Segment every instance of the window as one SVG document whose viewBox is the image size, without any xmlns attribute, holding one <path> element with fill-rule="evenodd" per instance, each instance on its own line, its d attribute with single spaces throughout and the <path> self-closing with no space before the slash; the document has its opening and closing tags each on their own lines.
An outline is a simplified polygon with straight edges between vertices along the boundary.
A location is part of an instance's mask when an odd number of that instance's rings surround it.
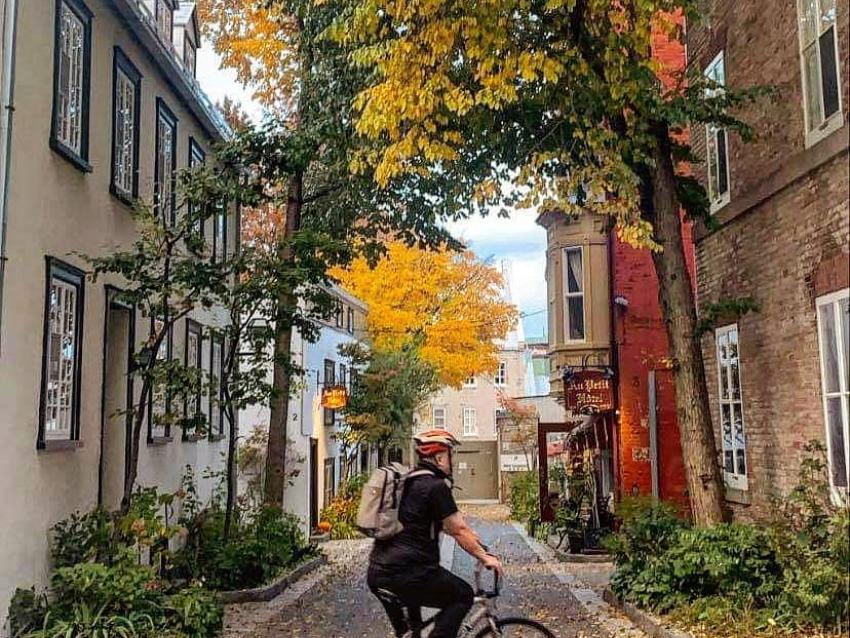
<svg viewBox="0 0 850 638">
<path fill-rule="evenodd" d="M 218 206 L 213 218 L 213 262 L 219 263 L 225 260 L 227 256 L 227 207 L 224 202 Z"/>
<path fill-rule="evenodd" d="M 327 507 L 331 502 L 335 494 L 335 458 L 327 458 L 324 462 L 324 507 Z"/>
<path fill-rule="evenodd" d="M 215 337 L 211 339 L 210 364 L 210 390 L 211 394 L 210 407 L 210 435 L 214 440 L 224 436 L 223 401 L 223 391 L 222 378 L 224 371 L 224 343 L 222 337 Z"/>
<path fill-rule="evenodd" d="M 565 279 L 565 306 L 566 328 L 565 333 L 566 341 L 585 341 L 584 282 L 583 275 L 583 250 L 580 246 L 565 249 L 564 259 Z"/>
<path fill-rule="evenodd" d="M 818 320 L 822 386 L 831 487 L 837 500 L 845 500 L 848 492 L 848 472 L 850 468 L 850 358 L 850 288 L 817 299 L 817 316 Z"/>
<path fill-rule="evenodd" d="M 712 212 L 718 210 L 730 201 L 728 149 L 728 138 L 726 129 L 715 124 L 707 124 L 706 129 L 707 138 L 706 145 L 708 193 Z M 725 84 L 725 59 L 724 54 L 722 50 L 705 70 L 705 77 L 712 82 L 713 86 L 706 89 L 707 97 L 723 95 Z"/>
<path fill-rule="evenodd" d="M 350 307 L 347 312 L 347 322 L 346 326 L 348 334 L 354 334 L 354 310 Z"/>
<path fill-rule="evenodd" d="M 185 416 L 189 419 L 194 419 L 199 417 L 202 413 L 202 401 L 200 384 L 202 369 L 202 328 L 198 323 L 188 318 L 186 323 L 185 364 L 188 370 L 192 370 L 197 376 L 199 386 L 195 397 L 187 398 L 185 409 Z"/>
<path fill-rule="evenodd" d="M 841 101 L 839 81 L 839 61 L 836 27 L 836 0 L 798 0 L 800 19 L 799 34 L 803 87 L 803 96 L 806 126 L 806 141 L 807 147 L 840 127 L 842 123 Z"/>
<path fill-rule="evenodd" d="M 324 360 L 324 376 L 323 383 L 326 388 L 336 385 L 335 372 L 336 374 L 336 366 L 334 360 Z M 333 427 L 335 422 L 335 412 L 333 409 L 323 408 L 323 422 L 325 426 Z"/>
<path fill-rule="evenodd" d="M 161 98 L 157 98 L 157 125 L 155 167 L 155 200 L 158 212 L 166 223 L 174 223 L 176 202 L 175 187 L 177 119 Z"/>
<path fill-rule="evenodd" d="M 470 376 L 463 381 L 463 387 L 466 388 L 476 388 L 477 386 L 477 378 L 473 376 Z"/>
<path fill-rule="evenodd" d="M 505 361 L 499 361 L 498 368 L 496 374 L 494 378 L 494 384 L 498 387 L 504 387 L 507 383 L 507 365 Z"/>
<path fill-rule="evenodd" d="M 476 412 L 475 408 L 467 407 L 463 407 L 463 436 L 477 436 L 477 425 Z"/>
<path fill-rule="evenodd" d="M 151 388 L 148 406 L 148 442 L 155 442 L 166 439 L 171 436 L 171 430 L 168 415 L 170 408 L 170 397 L 166 385 L 161 381 Z M 171 326 L 168 326 L 168 330 L 160 342 L 155 354 L 156 360 L 158 364 L 170 361 L 172 357 L 173 337 Z M 164 330 L 166 322 L 160 317 L 156 317 L 151 320 L 150 333 L 151 341 Z"/>
<path fill-rule="evenodd" d="M 196 46 L 192 41 L 187 34 L 184 33 L 184 39 L 183 62 L 185 68 L 194 78 L 196 74 Z"/>
<path fill-rule="evenodd" d="M 736 324 L 717 329 L 716 340 L 719 380 L 719 397 L 724 476 L 728 487 L 747 490 L 746 444 L 744 429 L 742 395 L 741 390 L 738 328 Z"/>
<path fill-rule="evenodd" d="M 348 374 L 346 365 L 341 363 L 339 366 L 339 375 L 338 384 L 342 386 L 347 387 L 347 378 Z"/>
<path fill-rule="evenodd" d="M 190 136 L 189 139 L 189 148 L 188 165 L 191 170 L 205 164 L 206 154 L 195 138 Z M 202 239 L 204 236 L 204 217 L 199 215 L 195 225 L 195 230 Z M 189 206 L 190 215 L 194 215 L 194 207 Z"/>
<path fill-rule="evenodd" d="M 444 406 L 432 406 L 432 428 L 446 429 L 447 426 L 446 409 Z"/>
<path fill-rule="evenodd" d="M 159 34 L 165 41 L 170 43 L 172 39 L 173 27 L 173 11 L 174 9 L 172 0 L 155 0 L 155 17 L 157 30 Z"/>
<path fill-rule="evenodd" d="M 337 328 L 344 328 L 344 318 L 345 314 L 344 307 L 342 303 L 338 303 L 336 308 L 335 321 Z"/>
<path fill-rule="evenodd" d="M 50 146 L 82 170 L 89 171 L 88 155 L 89 101 L 92 14 L 80 0 L 58 0 L 56 4 L 54 61 L 54 94 Z"/>
<path fill-rule="evenodd" d="M 84 281 L 84 272 L 48 257 L 45 302 L 40 416 L 38 447 L 44 449 L 50 442 L 77 440 L 79 436 L 80 374 Z"/>
<path fill-rule="evenodd" d="M 140 96 L 141 74 L 117 46 L 114 50 L 113 69 L 113 134 L 111 188 L 113 193 L 123 200 L 129 201 L 138 197 L 139 130 L 140 126 Z"/>
</svg>

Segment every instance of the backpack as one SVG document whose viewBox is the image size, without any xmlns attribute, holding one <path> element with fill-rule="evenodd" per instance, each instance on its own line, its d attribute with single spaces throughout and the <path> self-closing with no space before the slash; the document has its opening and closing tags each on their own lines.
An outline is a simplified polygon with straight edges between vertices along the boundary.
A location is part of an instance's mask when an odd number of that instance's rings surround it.
<svg viewBox="0 0 850 638">
<path fill-rule="evenodd" d="M 434 477 L 434 473 L 426 469 L 412 469 L 398 463 L 393 463 L 387 466 L 376 469 L 372 474 L 363 489 L 356 522 L 356 526 L 365 535 L 378 540 L 387 540 L 399 534 L 404 528 L 398 517 L 401 503 L 407 481 L 415 477 L 430 475 Z"/>
</svg>

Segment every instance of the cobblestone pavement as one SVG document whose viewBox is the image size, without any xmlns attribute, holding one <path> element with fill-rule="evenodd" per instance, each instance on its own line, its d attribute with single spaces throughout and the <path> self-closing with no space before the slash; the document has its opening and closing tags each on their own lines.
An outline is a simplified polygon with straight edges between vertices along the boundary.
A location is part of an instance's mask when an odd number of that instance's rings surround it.
<svg viewBox="0 0 850 638">
<path fill-rule="evenodd" d="M 365 572 L 370 540 L 329 542 L 324 547 L 330 562 L 270 603 L 233 606 L 228 609 L 225 638 L 387 638 L 392 635 L 382 609 L 365 587 Z M 642 636 L 642 634 L 612 629 L 606 615 L 609 610 L 588 612 L 566 584 L 573 576 L 562 577 L 565 568 L 540 559 L 516 528 L 493 512 L 480 512 L 491 521 L 476 517 L 472 509 L 471 523 L 494 553 L 502 557 L 508 577 L 498 607 L 501 616 L 521 615 L 539 620 L 551 628 L 558 638 L 613 638 L 621 636 Z M 454 548 L 453 571 L 472 582 L 473 560 L 459 548 Z"/>
</svg>

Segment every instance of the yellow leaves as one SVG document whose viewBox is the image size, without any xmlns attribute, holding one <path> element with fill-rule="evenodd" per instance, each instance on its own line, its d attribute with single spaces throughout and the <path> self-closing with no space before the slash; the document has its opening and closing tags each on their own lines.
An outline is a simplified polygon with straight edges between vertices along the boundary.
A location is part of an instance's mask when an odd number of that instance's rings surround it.
<svg viewBox="0 0 850 638">
<path fill-rule="evenodd" d="M 364 259 L 358 259 L 346 270 L 336 270 L 331 273 L 349 291 L 367 303 L 369 310 L 367 325 L 370 338 L 377 348 L 397 349 L 418 338 L 420 345 L 420 357 L 436 367 L 442 383 L 458 386 L 468 376 L 495 369 L 497 349 L 494 340 L 504 337 L 518 318 L 515 307 L 505 302 L 501 295 L 502 278 L 498 271 L 476 259 L 472 253 L 458 253 L 446 250 L 426 251 L 397 242 L 389 243 L 387 254 L 372 269 Z"/>
</svg>

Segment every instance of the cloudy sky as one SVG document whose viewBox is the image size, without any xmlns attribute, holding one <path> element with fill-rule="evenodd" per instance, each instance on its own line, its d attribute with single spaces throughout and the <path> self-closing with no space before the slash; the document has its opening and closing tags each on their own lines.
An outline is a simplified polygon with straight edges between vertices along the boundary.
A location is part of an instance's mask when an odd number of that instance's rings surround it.
<svg viewBox="0 0 850 638">
<path fill-rule="evenodd" d="M 453 234 L 462 239 L 481 257 L 498 266 L 503 260 L 509 262 L 510 284 L 513 301 L 517 304 L 524 315 L 525 332 L 528 337 L 543 337 L 546 325 L 545 246 L 545 231 L 535 224 L 533 213 L 525 211 L 518 211 L 508 219 L 493 217 L 471 219 L 448 225 Z M 238 83 L 232 71 L 219 68 L 219 59 L 209 47 L 203 47 L 199 50 L 197 72 L 199 81 L 213 101 L 219 102 L 226 96 L 239 101 L 247 113 L 257 121 L 261 118 L 262 110 L 251 98 L 251 92 Z"/>
</svg>

